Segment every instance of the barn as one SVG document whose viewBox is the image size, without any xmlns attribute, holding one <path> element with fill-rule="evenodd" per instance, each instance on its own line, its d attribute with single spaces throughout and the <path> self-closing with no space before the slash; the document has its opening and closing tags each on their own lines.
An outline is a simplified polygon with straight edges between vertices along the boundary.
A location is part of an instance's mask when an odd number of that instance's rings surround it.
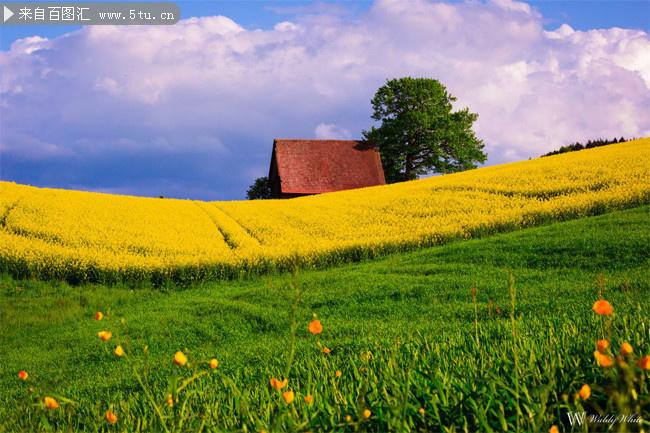
<svg viewBox="0 0 650 433">
<path fill-rule="evenodd" d="M 269 171 L 269 178 L 272 198 L 289 198 L 385 184 L 385 179 L 379 152 L 376 146 L 364 141 L 341 140 L 275 139 Z"/>
</svg>

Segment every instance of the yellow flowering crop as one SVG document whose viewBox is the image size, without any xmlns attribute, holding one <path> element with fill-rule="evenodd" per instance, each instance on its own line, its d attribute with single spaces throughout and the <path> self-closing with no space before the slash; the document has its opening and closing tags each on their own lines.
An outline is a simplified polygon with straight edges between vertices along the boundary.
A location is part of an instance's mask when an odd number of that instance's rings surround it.
<svg viewBox="0 0 650 433">
<path fill-rule="evenodd" d="M 575 218 L 650 202 L 650 137 L 598 148 L 396 184 L 283 200 L 213 202 L 135 197 L 34 187 L 0 181 L 0 269 L 20 277 L 61 278 L 74 282 L 95 281 L 106 282 L 151 280 L 155 283 L 168 279 L 189 282 L 295 266 L 317 266 L 356 260 L 387 252 L 411 249 L 498 231 L 526 227 L 541 222 Z"/>
</svg>

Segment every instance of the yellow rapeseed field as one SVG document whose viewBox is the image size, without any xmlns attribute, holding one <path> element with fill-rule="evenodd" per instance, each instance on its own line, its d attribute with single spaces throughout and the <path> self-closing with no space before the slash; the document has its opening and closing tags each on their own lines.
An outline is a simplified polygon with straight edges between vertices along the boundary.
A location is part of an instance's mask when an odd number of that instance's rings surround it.
<svg viewBox="0 0 650 433">
<path fill-rule="evenodd" d="M 314 266 L 356 260 L 386 252 L 403 250 L 556 220 L 580 217 L 650 202 L 650 137 L 598 148 L 397 184 L 284 200 L 213 202 L 133 197 L 33 187 L 0 181 L 0 269 L 20 277 L 60 278 L 75 282 L 92 281 L 107 282 L 148 280 L 158 283 L 168 279 L 184 282 L 301 266 Z"/>
</svg>

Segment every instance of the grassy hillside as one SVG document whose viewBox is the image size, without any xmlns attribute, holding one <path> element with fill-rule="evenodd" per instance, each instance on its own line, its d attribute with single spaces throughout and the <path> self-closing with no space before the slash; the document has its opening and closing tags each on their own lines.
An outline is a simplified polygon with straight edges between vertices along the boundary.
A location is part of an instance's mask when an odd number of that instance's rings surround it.
<svg viewBox="0 0 650 433">
<path fill-rule="evenodd" d="M 592 355 L 596 339 L 609 338 L 614 353 L 625 340 L 632 343 L 636 355 L 650 354 L 650 274 L 650 208 L 645 207 L 389 256 L 384 259 L 323 270 L 203 284 L 187 290 L 159 290 L 97 285 L 71 286 L 64 283 L 0 278 L 0 339 L 2 346 L 0 378 L 0 431 L 71 430 L 171 431 L 388 430 L 547 431 L 553 423 L 569 431 L 566 410 L 600 410 L 619 413 L 622 408 L 607 405 L 620 382 L 619 370 L 598 368 Z M 649 377 L 630 362 L 635 376 L 646 381 L 632 383 L 638 394 L 634 401 L 624 385 L 621 400 L 632 410 L 650 420 Z M 170 359 L 180 349 L 193 361 L 217 358 L 221 364 L 215 371 L 195 361 L 196 370 L 174 366 Z M 207 373 L 182 390 L 171 408 L 165 402 L 176 377 L 190 378 L 195 370 Z M 269 378 L 286 376 L 296 397 L 290 405 L 269 386 Z M 616 311 L 612 320 L 598 316 L 590 309 L 600 294 L 612 303 Z M 310 335 L 306 327 L 315 312 L 325 328 L 319 336 Z M 54 395 L 62 406 L 56 410 L 44 410 L 41 398 Z M 592 395 L 586 402 L 573 396 L 584 383 L 591 385 Z M 102 417 L 108 408 L 117 414 L 119 422 L 111 428 Z M 103 344 L 95 334 L 104 329 L 114 332 L 111 341 Z M 292 322 L 296 324 L 295 356 L 290 370 Z M 127 358 L 119 358 L 110 353 L 117 343 L 125 346 Z M 514 310 L 508 283 L 509 271 L 514 276 L 515 304 Z M 296 286 L 301 291 L 300 301 L 292 314 Z M 20 369 L 31 375 L 26 383 L 16 377 Z M 97 309 L 108 315 L 101 321 L 92 320 Z M 308 394 L 315 399 L 310 406 L 302 399 Z M 329 355 L 322 354 L 322 345 L 332 349 Z M 471 286 L 478 288 L 473 303 Z"/>
<path fill-rule="evenodd" d="M 17 277 L 34 277 L 42 279 L 64 279 L 70 282 L 133 283 L 147 281 L 160 285 L 167 281 L 185 283 L 300 267 L 319 267 L 353 261 L 390 252 L 407 250 L 555 221 L 593 215 L 617 209 L 650 203 L 650 138 L 600 148 L 398 184 L 306 197 L 288 201 L 214 202 L 141 198 L 31 187 L 0 182 L 0 269 Z"/>
</svg>

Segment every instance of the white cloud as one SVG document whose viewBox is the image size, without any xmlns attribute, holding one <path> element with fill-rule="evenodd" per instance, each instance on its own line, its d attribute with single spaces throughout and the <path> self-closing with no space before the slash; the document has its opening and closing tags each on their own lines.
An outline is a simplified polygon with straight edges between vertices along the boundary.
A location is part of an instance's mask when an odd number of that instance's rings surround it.
<svg viewBox="0 0 650 433">
<path fill-rule="evenodd" d="M 320 139 L 342 139 L 340 140 L 352 139 L 352 134 L 347 129 L 341 128 L 334 124 L 328 123 L 321 123 L 316 126 L 315 131 L 315 138 Z"/>
<path fill-rule="evenodd" d="M 285 21 L 278 23 L 274 26 L 274 30 L 279 31 L 296 31 L 301 30 L 301 26 L 297 25 L 294 23 L 286 21 Z"/>
<path fill-rule="evenodd" d="M 173 176 L 191 176 L 174 184 L 209 188 L 246 191 L 246 173 L 266 165 L 273 137 L 357 137 L 370 126 L 370 98 L 385 79 L 407 75 L 438 78 L 458 98 L 457 105 L 479 113 L 477 133 L 486 141 L 490 164 L 535 156 L 567 143 L 598 137 L 650 135 L 650 40 L 646 32 L 614 28 L 581 32 L 564 25 L 553 31 L 543 31 L 543 16 L 527 4 L 509 0 L 487 2 L 447 3 L 425 1 L 377 0 L 366 12 L 352 19 L 337 11 L 313 10 L 267 30 L 248 30 L 226 17 L 191 18 L 172 26 L 88 27 L 52 40 L 36 37 L 16 41 L 9 51 L 0 52 L 0 115 L 4 126 L 0 144 L 5 173 L 11 174 L 11 161 L 70 154 L 80 159 L 133 152 L 153 160 L 161 154 L 196 154 L 196 165 L 211 163 L 212 169 L 191 170 Z M 152 164 L 151 175 L 168 176 Z M 57 178 L 54 164 L 49 179 Z"/>
<path fill-rule="evenodd" d="M 50 45 L 50 41 L 46 38 L 38 36 L 33 36 L 16 40 L 11 46 L 11 51 L 15 53 L 24 54 L 31 54 L 35 51 L 48 48 Z"/>
</svg>

